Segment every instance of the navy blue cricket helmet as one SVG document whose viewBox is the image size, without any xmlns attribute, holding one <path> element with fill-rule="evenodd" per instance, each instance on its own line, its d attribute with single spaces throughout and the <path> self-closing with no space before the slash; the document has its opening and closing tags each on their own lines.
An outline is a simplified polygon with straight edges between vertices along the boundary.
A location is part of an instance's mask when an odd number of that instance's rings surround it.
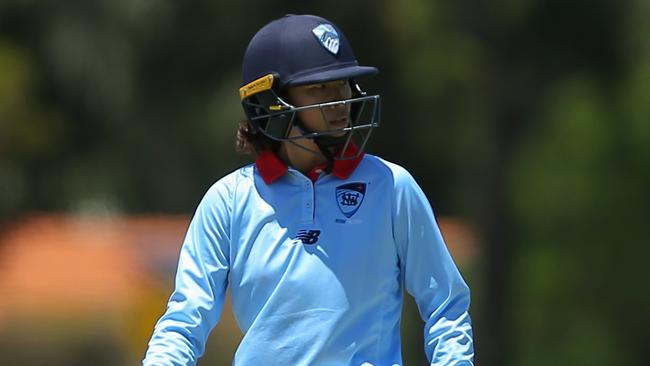
<svg viewBox="0 0 650 366">
<path fill-rule="evenodd" d="M 347 39 L 341 30 L 333 23 L 323 18 L 312 15 L 287 15 L 269 23 L 260 29 L 251 40 L 244 54 L 242 72 L 242 84 L 239 91 L 244 111 L 254 133 L 261 133 L 271 139 L 278 141 L 291 141 L 302 138 L 314 139 L 321 151 L 335 145 L 341 145 L 345 151 L 353 141 L 358 150 L 358 156 L 365 146 L 372 129 L 379 124 L 380 95 L 367 96 L 361 89 L 356 81 L 358 77 L 377 73 L 379 69 L 369 66 L 360 66 Z M 338 80 L 348 80 L 353 92 L 352 98 L 348 99 L 307 106 L 295 107 L 282 97 L 284 89 L 294 86 L 323 83 Z M 348 127 L 317 132 L 307 130 L 296 116 L 297 112 L 309 108 L 323 108 L 346 103 L 350 111 Z M 295 124 L 299 127 L 303 135 L 296 137 L 288 137 L 291 129 Z M 345 152 L 341 151 L 339 157 L 346 156 Z M 340 130 L 347 132 L 341 137 Z"/>
</svg>

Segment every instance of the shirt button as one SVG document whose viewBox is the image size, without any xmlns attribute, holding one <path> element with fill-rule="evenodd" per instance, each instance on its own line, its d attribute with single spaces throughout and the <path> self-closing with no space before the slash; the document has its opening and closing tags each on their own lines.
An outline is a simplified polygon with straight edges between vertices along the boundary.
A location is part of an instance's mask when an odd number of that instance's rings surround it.
<svg viewBox="0 0 650 366">
<path fill-rule="evenodd" d="M 306 207 L 309 207 L 307 208 L 311 207 L 311 203 L 309 202 L 307 202 L 306 205 Z"/>
</svg>

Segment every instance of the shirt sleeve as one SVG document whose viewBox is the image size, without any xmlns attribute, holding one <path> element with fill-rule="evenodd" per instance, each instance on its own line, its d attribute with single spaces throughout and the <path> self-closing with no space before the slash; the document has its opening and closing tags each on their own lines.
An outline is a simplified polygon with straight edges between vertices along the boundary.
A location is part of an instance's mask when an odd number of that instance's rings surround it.
<svg viewBox="0 0 650 366">
<path fill-rule="evenodd" d="M 166 311 L 156 324 L 143 364 L 145 366 L 195 365 L 197 361 L 204 353 L 206 341 L 210 332 L 217 323 L 222 311 L 228 279 L 229 265 L 231 198 L 226 185 L 218 181 L 206 194 L 200 203 L 190 224 L 181 249 L 175 281 L 175 288 L 168 302 Z"/>
<path fill-rule="evenodd" d="M 421 317 L 425 321 L 424 334 L 424 343 L 426 355 L 431 365 L 440 366 L 444 365 L 465 366 L 473 365 L 473 338 L 471 320 L 468 312 L 470 301 L 469 289 L 458 270 L 445 244 L 437 224 L 431 207 L 425 195 L 409 173 L 401 168 L 394 170 L 395 186 L 393 228 L 398 251 L 401 273 L 407 292 L 413 296 L 417 304 Z"/>
</svg>

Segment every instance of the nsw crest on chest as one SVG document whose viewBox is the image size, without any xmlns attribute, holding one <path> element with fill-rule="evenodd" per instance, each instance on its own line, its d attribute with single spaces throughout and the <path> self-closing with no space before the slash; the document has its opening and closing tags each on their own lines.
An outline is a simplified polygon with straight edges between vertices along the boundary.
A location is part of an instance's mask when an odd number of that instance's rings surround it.
<svg viewBox="0 0 650 366">
<path fill-rule="evenodd" d="M 335 221 L 342 223 L 346 222 L 354 216 L 362 205 L 366 194 L 366 183 L 358 182 L 353 182 L 337 186 L 335 190 L 336 201 L 340 211 L 348 220 L 342 219 L 338 219 Z"/>
</svg>

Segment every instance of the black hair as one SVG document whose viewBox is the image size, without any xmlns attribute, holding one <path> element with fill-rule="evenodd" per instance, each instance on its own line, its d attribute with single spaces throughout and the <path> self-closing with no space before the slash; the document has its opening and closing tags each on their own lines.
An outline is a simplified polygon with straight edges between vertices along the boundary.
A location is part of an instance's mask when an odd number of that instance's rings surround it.
<svg viewBox="0 0 650 366">
<path fill-rule="evenodd" d="M 262 133 L 255 133 L 248 120 L 241 120 L 238 126 L 236 134 L 236 141 L 235 148 L 238 153 L 249 155 L 256 159 L 264 150 L 270 150 L 277 154 L 280 144 L 280 142 L 269 138 Z"/>
</svg>

